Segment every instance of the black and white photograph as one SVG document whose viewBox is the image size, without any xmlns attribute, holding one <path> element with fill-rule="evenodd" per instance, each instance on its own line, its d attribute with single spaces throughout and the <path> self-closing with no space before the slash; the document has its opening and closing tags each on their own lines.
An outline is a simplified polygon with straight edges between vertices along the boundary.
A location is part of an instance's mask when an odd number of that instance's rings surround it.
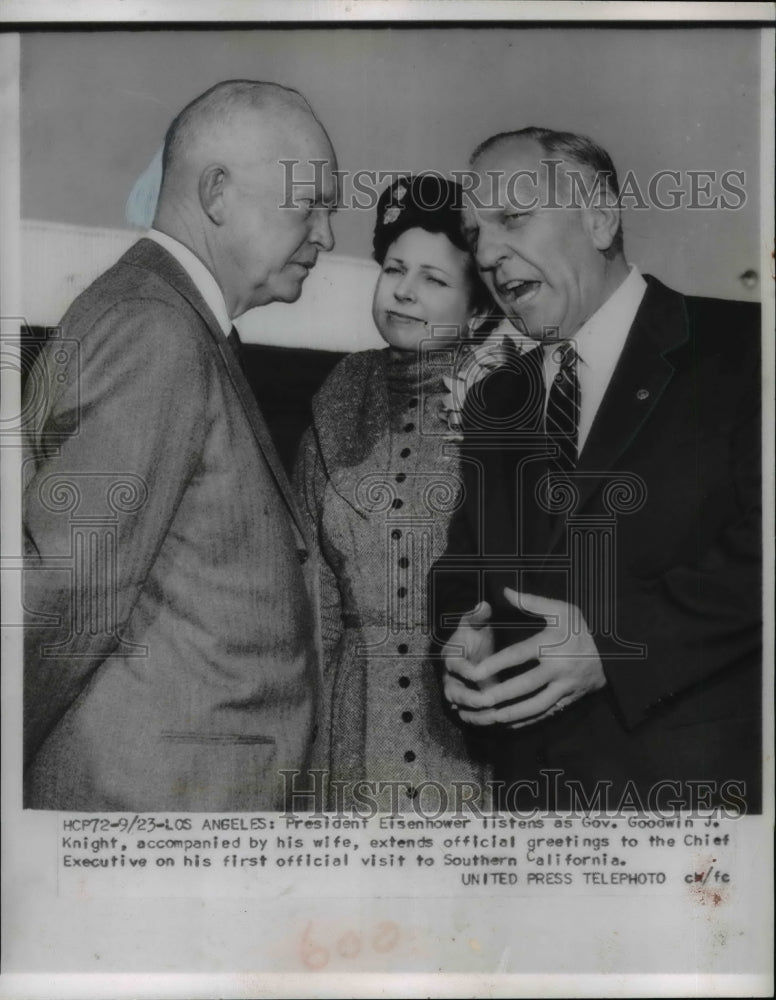
<svg viewBox="0 0 776 1000">
<path fill-rule="evenodd" d="M 301 3 L 248 3 L 96 12 L 2 5 L 0 322 L 2 335 L 3 612 L 3 997 L 430 996 L 763 996 L 772 995 L 774 286 L 773 239 L 774 11 L 766 4 Z"/>
</svg>

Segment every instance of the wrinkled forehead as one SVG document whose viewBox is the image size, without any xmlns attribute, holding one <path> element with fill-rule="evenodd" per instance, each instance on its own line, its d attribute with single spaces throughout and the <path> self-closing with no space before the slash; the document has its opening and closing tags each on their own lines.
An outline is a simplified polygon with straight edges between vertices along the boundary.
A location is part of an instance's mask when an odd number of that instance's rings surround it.
<svg viewBox="0 0 776 1000">
<path fill-rule="evenodd" d="M 284 189 L 291 183 L 305 188 L 308 192 L 314 192 L 316 200 L 335 203 L 337 198 L 337 160 L 329 138 L 320 124 L 311 114 L 294 110 L 283 118 L 262 116 L 254 116 L 251 126 L 241 135 L 235 149 L 234 168 L 243 180 L 252 178 L 254 183 L 260 183 L 276 189 Z"/>
<path fill-rule="evenodd" d="M 546 152 L 536 140 L 524 138 L 504 140 L 489 148 L 472 162 L 470 180 L 467 192 L 465 214 L 467 225 L 472 225 L 479 218 L 510 210 L 528 211 L 556 202 L 557 193 L 568 189 L 570 182 L 569 172 L 573 165 L 559 154 Z"/>
</svg>

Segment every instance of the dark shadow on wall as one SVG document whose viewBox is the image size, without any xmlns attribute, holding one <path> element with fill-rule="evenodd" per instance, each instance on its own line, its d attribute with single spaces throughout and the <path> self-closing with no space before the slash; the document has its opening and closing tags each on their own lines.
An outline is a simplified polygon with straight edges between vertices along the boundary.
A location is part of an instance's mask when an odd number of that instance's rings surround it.
<svg viewBox="0 0 776 1000">
<path fill-rule="evenodd" d="M 264 415 L 284 466 L 290 474 L 293 467 L 300 438 L 311 421 L 311 400 L 332 369 L 345 354 L 338 352 L 255 345 L 243 345 L 243 355 L 247 377 Z M 46 328 L 34 326 L 23 328 L 21 339 L 22 379 L 23 385 L 34 359 L 47 336 Z"/>
<path fill-rule="evenodd" d="M 345 355 L 339 352 L 245 344 L 243 348 L 248 379 L 266 420 L 285 468 L 290 473 L 294 463 L 300 438 L 312 420 L 311 403 L 313 397 L 333 368 Z"/>
</svg>

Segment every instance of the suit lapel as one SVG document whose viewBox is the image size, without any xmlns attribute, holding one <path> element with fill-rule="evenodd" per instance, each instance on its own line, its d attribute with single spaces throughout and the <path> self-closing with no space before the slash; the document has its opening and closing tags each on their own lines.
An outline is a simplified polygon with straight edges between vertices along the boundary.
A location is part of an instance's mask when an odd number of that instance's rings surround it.
<svg viewBox="0 0 776 1000">
<path fill-rule="evenodd" d="M 546 515 L 525 499 L 525 493 L 532 497 L 536 478 L 535 471 L 546 450 L 542 419 L 543 393 L 543 373 L 540 350 L 534 350 L 519 354 L 508 340 L 505 362 L 468 395 L 464 410 L 464 453 L 480 471 L 482 479 L 475 493 L 479 503 L 467 506 L 472 529 L 490 552 L 495 545 L 501 555 L 541 552 L 542 540 L 546 541 Z M 488 521 L 487 531 L 483 519 Z"/>
<path fill-rule="evenodd" d="M 689 334 L 683 297 L 648 275 L 648 287 L 584 446 L 577 466 L 579 498 L 574 511 L 580 513 L 600 486 L 602 478 L 631 446 L 661 399 L 675 372 L 669 354 L 686 342 Z M 563 532 L 565 518 L 558 517 L 553 525 L 548 552 L 552 551 Z"/>
<path fill-rule="evenodd" d="M 291 487 L 254 394 L 239 363 L 216 318 L 199 293 L 186 271 L 167 251 L 153 240 L 142 239 L 125 255 L 125 261 L 152 270 L 171 285 L 199 314 L 206 326 L 236 390 L 242 406 L 257 442 L 292 518 L 304 542 L 308 545 L 304 523 L 296 505 Z"/>
<path fill-rule="evenodd" d="M 298 512 L 291 487 L 258 403 L 236 356 L 219 327 L 214 335 L 217 347 L 226 367 L 229 376 L 237 392 L 256 439 L 290 513 L 302 537 L 306 542 L 306 535 L 301 516 Z"/>
</svg>

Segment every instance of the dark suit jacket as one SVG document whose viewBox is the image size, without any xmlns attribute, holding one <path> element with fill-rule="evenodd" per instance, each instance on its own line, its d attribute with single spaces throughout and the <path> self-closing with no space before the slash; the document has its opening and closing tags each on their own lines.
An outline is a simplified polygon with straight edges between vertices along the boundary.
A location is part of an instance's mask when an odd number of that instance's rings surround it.
<svg viewBox="0 0 776 1000">
<path fill-rule="evenodd" d="M 540 472 L 546 471 L 548 449 L 530 393 L 537 373 L 529 355 L 517 356 L 469 393 L 465 415 L 465 501 L 452 526 L 448 551 L 432 570 L 433 616 L 440 641 L 448 637 L 459 615 L 483 597 L 492 603 L 499 647 L 534 634 L 544 622 L 516 612 L 503 598 L 503 586 L 575 603 L 582 609 L 601 653 L 608 686 L 551 719 L 522 730 L 490 730 L 497 777 L 507 783 L 537 779 L 539 785 L 501 799 L 505 807 L 574 806 L 565 783 L 578 782 L 589 799 L 599 779 L 610 782 L 609 804 L 634 790 L 636 807 L 659 808 L 674 800 L 687 808 L 708 803 L 760 809 L 760 740 L 761 576 L 759 307 L 748 304 L 682 296 L 649 277 L 648 288 L 571 480 L 555 492 L 559 510 L 548 516 L 534 499 Z M 716 783 L 714 792 L 692 791 L 691 781 Z"/>
<path fill-rule="evenodd" d="M 284 472 L 242 370 L 216 320 L 179 264 L 153 241 L 141 240 L 78 298 L 43 351 L 27 382 L 28 448 L 25 469 L 26 611 L 25 694 L 26 806 L 94 810 L 256 810 L 284 808 L 281 768 L 305 768 L 310 750 L 319 670 L 315 568 Z"/>
</svg>

